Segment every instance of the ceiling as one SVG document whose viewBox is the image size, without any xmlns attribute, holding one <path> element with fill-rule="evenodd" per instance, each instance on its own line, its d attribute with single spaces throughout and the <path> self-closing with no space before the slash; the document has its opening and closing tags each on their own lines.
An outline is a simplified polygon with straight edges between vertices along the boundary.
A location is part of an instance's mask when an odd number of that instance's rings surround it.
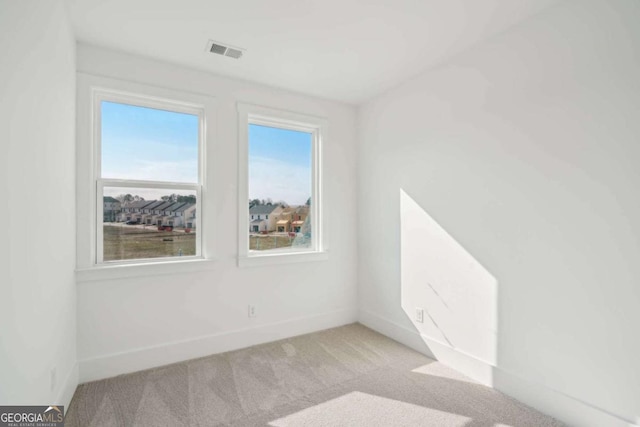
<svg viewBox="0 0 640 427">
<path fill-rule="evenodd" d="M 552 4 L 555 0 L 204 0 L 67 0 L 72 23 L 79 41 L 155 58 L 219 74 L 262 83 L 294 91 L 353 104 L 358 104 L 441 62 L 452 55 L 520 22 Z M 209 39 L 248 49 L 240 60 L 208 53 L 204 49 Z"/>
</svg>

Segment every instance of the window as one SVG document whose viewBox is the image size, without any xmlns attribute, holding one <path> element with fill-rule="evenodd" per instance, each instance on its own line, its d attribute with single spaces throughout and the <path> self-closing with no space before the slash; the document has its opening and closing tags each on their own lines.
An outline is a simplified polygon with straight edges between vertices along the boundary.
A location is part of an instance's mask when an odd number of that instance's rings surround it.
<svg viewBox="0 0 640 427">
<path fill-rule="evenodd" d="M 202 106 L 136 94 L 94 88 L 93 93 L 94 177 L 96 204 L 94 265 L 135 263 L 165 260 L 192 259 L 202 257 L 201 230 L 203 182 L 204 110 Z M 114 201 L 117 207 L 113 212 L 105 212 L 103 201 Z"/>
<path fill-rule="evenodd" d="M 214 185 L 212 173 L 206 173 L 207 145 L 215 140 L 215 99 L 206 95 L 180 91 L 78 72 L 77 77 L 76 215 L 77 221 L 76 279 L 80 282 L 118 278 L 143 277 L 210 269 L 214 267 L 211 250 L 215 244 L 215 236 L 209 231 L 214 229 L 215 219 L 203 214 L 203 209 L 209 212 L 211 201 L 206 190 Z"/>
<path fill-rule="evenodd" d="M 245 265 L 326 259 L 326 240 L 323 233 L 321 181 L 321 148 L 326 120 L 315 117 L 244 104 L 239 104 L 240 142 L 239 222 L 240 226 L 239 234 L 240 242 L 239 265 Z"/>
</svg>

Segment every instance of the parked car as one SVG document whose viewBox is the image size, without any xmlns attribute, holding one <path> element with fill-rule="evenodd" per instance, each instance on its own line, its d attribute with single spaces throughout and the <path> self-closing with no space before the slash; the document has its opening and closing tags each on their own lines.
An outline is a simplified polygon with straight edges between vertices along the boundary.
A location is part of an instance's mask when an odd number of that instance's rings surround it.
<svg viewBox="0 0 640 427">
<path fill-rule="evenodd" d="M 130 220 L 125 223 L 127 225 L 133 225 L 138 224 L 137 221 L 133 220 Z"/>
</svg>

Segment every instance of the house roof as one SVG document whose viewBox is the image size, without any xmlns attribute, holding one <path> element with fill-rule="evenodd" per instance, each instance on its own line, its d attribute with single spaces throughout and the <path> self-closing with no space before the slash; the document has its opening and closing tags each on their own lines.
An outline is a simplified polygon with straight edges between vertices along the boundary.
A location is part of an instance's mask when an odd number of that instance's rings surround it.
<svg viewBox="0 0 640 427">
<path fill-rule="evenodd" d="M 279 220 L 278 222 L 277 220 L 277 225 L 285 225 L 289 223 L 289 220 Z"/>
<path fill-rule="evenodd" d="M 252 221 L 251 220 L 251 224 L 255 224 L 258 225 L 265 222 L 265 220 L 257 219 Z"/>
<path fill-rule="evenodd" d="M 164 203 L 164 201 L 162 200 L 157 200 L 159 201 L 154 200 L 153 202 L 148 205 L 145 206 L 145 209 L 153 209 L 158 206 Z"/>
<path fill-rule="evenodd" d="M 172 205 L 174 203 L 172 202 L 165 202 L 155 207 L 154 206 L 154 210 L 163 210 Z"/>
<path fill-rule="evenodd" d="M 185 211 L 186 210 L 194 206 L 194 204 L 190 203 L 184 203 L 183 205 L 176 209 L 174 210 L 177 212 Z"/>
<path fill-rule="evenodd" d="M 110 196 L 107 196 L 103 197 L 103 202 L 106 203 L 118 203 L 120 202 L 116 199 Z"/>
<path fill-rule="evenodd" d="M 126 206 L 129 208 L 141 208 L 146 206 L 156 201 L 154 200 L 149 201 L 145 200 L 141 200 L 130 203 Z"/>
<path fill-rule="evenodd" d="M 249 210 L 250 214 L 269 214 L 279 206 L 277 205 L 257 205 L 256 206 L 252 206 Z"/>
<path fill-rule="evenodd" d="M 304 205 L 296 208 L 295 212 L 298 214 L 308 214 L 309 210 L 309 206 Z"/>
<path fill-rule="evenodd" d="M 176 202 L 163 209 L 163 210 L 172 212 L 175 211 L 183 205 L 186 204 L 183 202 Z"/>
</svg>

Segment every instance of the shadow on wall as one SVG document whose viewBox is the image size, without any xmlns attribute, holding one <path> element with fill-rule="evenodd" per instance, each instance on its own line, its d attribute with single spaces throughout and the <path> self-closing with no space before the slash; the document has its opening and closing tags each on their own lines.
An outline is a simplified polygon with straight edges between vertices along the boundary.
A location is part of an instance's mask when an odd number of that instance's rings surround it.
<svg viewBox="0 0 640 427">
<path fill-rule="evenodd" d="M 403 311 L 419 334 L 421 339 L 435 358 L 487 385 L 493 385 L 492 367 L 497 363 L 498 282 L 494 276 L 488 271 L 430 216 L 421 205 L 402 189 L 400 189 L 400 214 L 401 302 Z"/>
</svg>

